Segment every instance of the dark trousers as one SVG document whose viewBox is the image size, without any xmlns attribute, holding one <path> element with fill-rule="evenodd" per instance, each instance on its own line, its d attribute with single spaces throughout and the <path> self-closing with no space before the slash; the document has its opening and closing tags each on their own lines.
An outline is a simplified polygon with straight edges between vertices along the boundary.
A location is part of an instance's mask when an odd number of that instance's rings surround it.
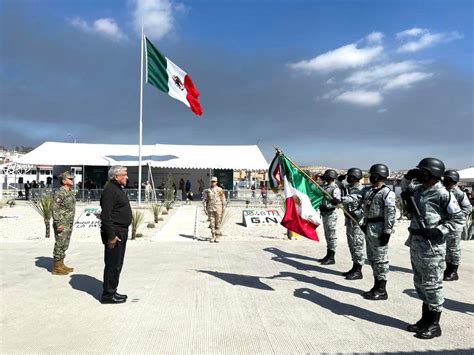
<svg viewBox="0 0 474 355">
<path fill-rule="evenodd" d="M 128 234 L 128 230 L 115 232 L 121 241 L 116 243 L 114 248 L 110 249 L 107 244 L 105 244 L 104 257 L 105 266 L 104 270 L 103 283 L 103 296 L 112 296 L 116 292 L 119 283 L 119 279 L 123 264 Z"/>
</svg>

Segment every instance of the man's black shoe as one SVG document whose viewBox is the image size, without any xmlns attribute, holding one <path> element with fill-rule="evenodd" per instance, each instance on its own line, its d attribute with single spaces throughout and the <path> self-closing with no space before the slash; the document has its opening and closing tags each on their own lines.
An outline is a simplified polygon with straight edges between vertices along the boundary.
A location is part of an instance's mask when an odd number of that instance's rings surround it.
<svg viewBox="0 0 474 355">
<path fill-rule="evenodd" d="M 118 298 L 115 294 L 111 296 L 103 296 L 101 299 L 101 303 L 104 304 L 114 304 L 125 303 L 126 301 L 126 299 L 122 298 Z"/>
<path fill-rule="evenodd" d="M 125 299 L 125 301 L 128 297 L 128 296 L 124 294 L 120 294 L 116 292 L 115 295 L 116 298 Z"/>
</svg>

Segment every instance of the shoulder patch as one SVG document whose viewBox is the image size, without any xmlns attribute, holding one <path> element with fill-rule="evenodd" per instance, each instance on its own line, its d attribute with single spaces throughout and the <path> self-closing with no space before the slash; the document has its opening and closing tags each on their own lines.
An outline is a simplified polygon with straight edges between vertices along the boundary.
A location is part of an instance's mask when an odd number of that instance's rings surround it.
<svg viewBox="0 0 474 355">
<path fill-rule="evenodd" d="M 396 197 L 394 192 L 392 191 L 391 191 L 385 196 L 384 201 L 384 203 L 386 207 L 394 207 L 396 203 Z"/>
<path fill-rule="evenodd" d="M 470 201 L 466 193 L 463 193 L 463 198 L 460 203 L 460 206 L 465 207 L 467 207 L 471 205 Z"/>
<path fill-rule="evenodd" d="M 459 204 L 457 200 L 452 193 L 449 193 L 449 201 L 447 206 L 446 209 L 449 214 L 455 214 L 460 212 L 461 210 Z"/>
</svg>

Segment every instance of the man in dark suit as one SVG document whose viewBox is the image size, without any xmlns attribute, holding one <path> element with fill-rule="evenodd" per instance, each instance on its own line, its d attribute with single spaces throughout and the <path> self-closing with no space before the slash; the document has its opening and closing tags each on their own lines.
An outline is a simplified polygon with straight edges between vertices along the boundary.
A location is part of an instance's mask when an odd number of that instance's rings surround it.
<svg viewBox="0 0 474 355">
<path fill-rule="evenodd" d="M 106 185 L 102 194 L 100 202 L 101 208 L 101 236 L 104 247 L 104 257 L 105 265 L 104 272 L 103 291 L 101 301 L 104 304 L 114 304 L 126 302 L 127 296 L 117 293 L 117 289 L 120 275 L 123 264 L 128 234 L 128 228 L 132 220 L 132 212 L 128 198 L 123 189 L 126 185 L 128 179 L 127 168 L 122 166 L 112 166 L 108 173 L 109 181 Z"/>
</svg>

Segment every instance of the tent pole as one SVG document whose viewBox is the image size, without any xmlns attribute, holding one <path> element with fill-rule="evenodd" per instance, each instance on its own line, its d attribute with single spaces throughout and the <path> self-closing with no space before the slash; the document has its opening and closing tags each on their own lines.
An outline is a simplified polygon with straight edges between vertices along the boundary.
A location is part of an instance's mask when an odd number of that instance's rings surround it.
<svg viewBox="0 0 474 355">
<path fill-rule="evenodd" d="M 143 25 L 142 23 L 141 34 L 141 58 L 140 81 L 140 107 L 139 130 L 139 152 L 138 175 L 138 206 L 142 205 L 141 204 L 141 194 L 142 172 L 141 166 L 142 164 L 142 129 L 143 125 L 142 121 L 143 113 L 143 64 L 144 38 Z"/>
</svg>

